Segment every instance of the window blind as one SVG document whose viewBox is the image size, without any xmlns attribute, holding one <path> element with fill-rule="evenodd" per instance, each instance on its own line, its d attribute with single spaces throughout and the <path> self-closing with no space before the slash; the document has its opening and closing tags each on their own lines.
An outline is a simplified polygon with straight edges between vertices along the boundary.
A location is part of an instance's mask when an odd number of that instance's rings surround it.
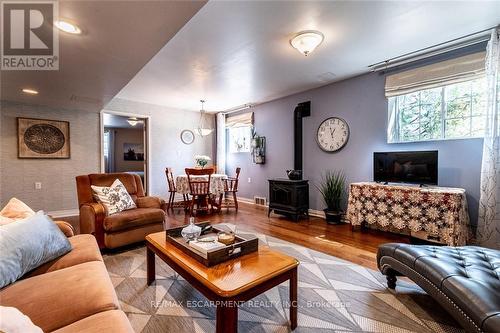
<svg viewBox="0 0 500 333">
<path fill-rule="evenodd" d="M 235 115 L 231 115 L 226 118 L 226 128 L 233 128 L 240 127 L 253 126 L 253 118 L 254 120 L 253 112 L 248 112 L 244 113 Z"/>
<path fill-rule="evenodd" d="M 421 90 L 434 88 L 442 86 L 476 79 L 484 76 L 485 70 L 485 52 L 480 52 L 448 60 L 406 71 L 387 76 L 385 84 L 385 96 L 390 97 L 402 95 Z"/>
</svg>

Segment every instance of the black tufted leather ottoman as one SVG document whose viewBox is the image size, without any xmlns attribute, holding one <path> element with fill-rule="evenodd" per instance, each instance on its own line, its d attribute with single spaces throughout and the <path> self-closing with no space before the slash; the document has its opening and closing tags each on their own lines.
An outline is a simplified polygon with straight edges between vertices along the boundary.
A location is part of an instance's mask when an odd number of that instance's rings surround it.
<svg viewBox="0 0 500 333">
<path fill-rule="evenodd" d="M 396 287 L 396 276 L 406 276 L 415 282 L 446 309 L 468 332 L 500 332 L 500 251 L 473 246 L 459 247 L 416 245 L 389 243 L 379 247 L 377 256 L 378 266 L 381 272 L 387 276 L 388 287 L 392 289 Z"/>
</svg>

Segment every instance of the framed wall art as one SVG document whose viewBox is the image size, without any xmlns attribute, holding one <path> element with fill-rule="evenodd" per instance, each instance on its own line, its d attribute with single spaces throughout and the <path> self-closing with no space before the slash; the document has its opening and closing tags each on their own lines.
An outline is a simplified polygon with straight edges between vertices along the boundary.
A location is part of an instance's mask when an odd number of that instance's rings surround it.
<svg viewBox="0 0 500 333">
<path fill-rule="evenodd" d="M 65 121 L 27 118 L 23 118 L 17 117 L 18 149 L 18 158 L 43 159 L 66 159 L 70 158 L 70 127 L 69 122 Z"/>
</svg>

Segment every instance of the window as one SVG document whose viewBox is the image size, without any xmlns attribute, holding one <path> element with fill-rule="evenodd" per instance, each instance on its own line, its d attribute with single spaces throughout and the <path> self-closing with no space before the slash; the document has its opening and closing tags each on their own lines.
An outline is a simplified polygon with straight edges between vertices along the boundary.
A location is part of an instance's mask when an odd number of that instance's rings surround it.
<svg viewBox="0 0 500 333">
<path fill-rule="evenodd" d="M 251 152 L 251 143 L 253 124 L 253 112 L 247 112 L 245 113 L 235 114 L 227 116 L 225 120 L 225 125 L 228 130 L 228 137 L 229 153 Z"/>
<path fill-rule="evenodd" d="M 422 90 L 389 98 L 389 117 L 388 142 L 409 142 L 431 140 L 481 137 L 484 132 L 486 97 L 486 78 L 481 78 L 454 84 L 451 84 L 441 87 Z"/>
<path fill-rule="evenodd" d="M 108 157 L 109 153 L 110 137 L 109 129 L 104 131 L 103 146 L 103 153 L 105 157 Z"/>
<path fill-rule="evenodd" d="M 246 152 L 250 152 L 251 135 L 251 131 L 252 127 L 250 126 L 244 126 L 240 127 L 232 127 L 228 129 L 229 135 L 228 134 L 229 140 L 229 152 L 232 153 Z"/>
</svg>

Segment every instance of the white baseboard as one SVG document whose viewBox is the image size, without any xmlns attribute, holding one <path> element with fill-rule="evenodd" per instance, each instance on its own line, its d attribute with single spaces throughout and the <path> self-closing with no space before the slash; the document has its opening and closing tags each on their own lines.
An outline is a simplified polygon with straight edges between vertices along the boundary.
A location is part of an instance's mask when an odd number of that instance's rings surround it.
<svg viewBox="0 0 500 333">
<path fill-rule="evenodd" d="M 325 215 L 323 211 L 313 209 L 309 209 L 308 212 L 310 216 L 312 216 L 321 218 L 325 219 Z M 255 205 L 254 200 L 249 198 L 239 197 L 238 196 L 238 201 L 248 204 L 253 205 Z M 266 206 L 260 206 L 263 207 L 268 207 L 268 204 L 264 205 Z"/>
<path fill-rule="evenodd" d="M 53 218 L 58 218 L 67 217 L 78 216 L 79 214 L 79 210 L 77 209 L 66 209 L 68 210 L 63 210 L 51 211 L 47 212 L 47 215 L 51 216 Z"/>
</svg>

